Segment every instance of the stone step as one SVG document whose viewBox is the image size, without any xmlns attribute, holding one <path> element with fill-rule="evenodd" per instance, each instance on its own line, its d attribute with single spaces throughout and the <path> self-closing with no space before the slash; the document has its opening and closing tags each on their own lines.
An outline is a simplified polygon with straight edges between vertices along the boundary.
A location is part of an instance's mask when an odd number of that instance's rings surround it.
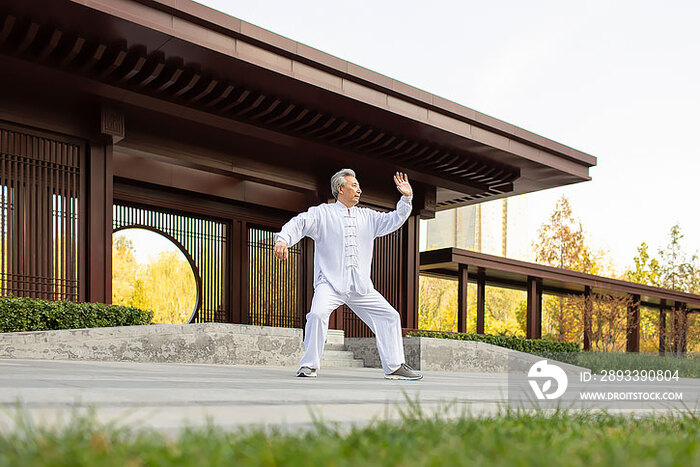
<svg viewBox="0 0 700 467">
<path fill-rule="evenodd" d="M 327 341 L 324 347 L 324 352 L 327 351 L 347 351 L 345 344 L 339 344 L 329 343 Z"/>
<path fill-rule="evenodd" d="M 351 351 L 346 350 L 344 343 L 340 343 L 338 337 L 344 335 L 343 331 L 332 330 L 334 340 L 330 342 L 326 341 L 324 348 L 323 356 L 321 362 L 323 368 L 359 368 L 364 367 L 364 362 L 360 359 L 356 359 Z M 329 330 L 329 337 L 331 334 Z"/>
<path fill-rule="evenodd" d="M 329 329 L 326 338 L 326 345 L 331 344 L 344 345 L 344 331 L 342 330 Z"/>
<path fill-rule="evenodd" d="M 328 358 L 329 359 L 341 359 L 352 360 L 354 359 L 354 355 L 352 352 L 345 350 L 324 350 L 323 354 L 322 359 Z"/>
</svg>

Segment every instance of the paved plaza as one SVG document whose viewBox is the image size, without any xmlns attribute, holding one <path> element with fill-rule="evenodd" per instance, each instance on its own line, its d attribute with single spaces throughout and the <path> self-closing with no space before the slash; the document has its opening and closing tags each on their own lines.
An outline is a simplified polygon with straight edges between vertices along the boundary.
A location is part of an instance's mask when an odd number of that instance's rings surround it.
<svg viewBox="0 0 700 467">
<path fill-rule="evenodd" d="M 18 408 L 39 425 L 57 425 L 70 418 L 71 412 L 92 409 L 99 421 L 175 432 L 185 425 L 200 426 L 210 422 L 227 429 L 256 425 L 291 427 L 311 426 L 316 418 L 345 425 L 366 424 L 375 419 L 396 418 L 409 407 L 409 400 L 418 400 L 425 411 L 446 410 L 447 416 L 495 414 L 503 408 L 507 399 L 508 379 L 506 374 L 425 371 L 423 381 L 386 381 L 380 369 L 364 368 L 328 369 L 320 371 L 318 378 L 296 378 L 294 367 L 235 366 L 220 365 L 42 360 L 8 360 L 0 360 L 0 430 L 13 429 Z"/>
<path fill-rule="evenodd" d="M 472 374 L 427 372 L 424 380 L 418 382 L 385 380 L 381 369 L 357 368 L 320 370 L 318 378 L 296 378 L 296 367 L 230 366 L 221 365 L 29 360 L 0 360 L 0 426 L 6 428 L 13 424 L 12 415 L 19 402 L 24 413 L 29 414 L 39 423 L 55 423 L 67 417 L 75 407 L 92 407 L 99 420 L 169 430 L 187 425 L 201 425 L 210 421 L 220 426 L 233 428 L 242 425 L 307 425 L 318 419 L 343 423 L 365 423 L 375 418 L 395 418 L 399 416 L 398 407 L 406 408 L 408 398 L 418 398 L 426 409 L 435 409 L 456 401 L 451 407 L 491 412 L 497 410 L 499 400 L 506 398 L 498 392 L 505 391 L 507 375 Z"/>
</svg>

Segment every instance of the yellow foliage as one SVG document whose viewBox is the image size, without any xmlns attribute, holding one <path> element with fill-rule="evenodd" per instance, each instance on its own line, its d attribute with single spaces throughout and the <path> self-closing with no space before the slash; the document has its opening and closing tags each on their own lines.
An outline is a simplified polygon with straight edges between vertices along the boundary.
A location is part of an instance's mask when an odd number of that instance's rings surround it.
<svg viewBox="0 0 700 467">
<path fill-rule="evenodd" d="M 122 236 L 115 236 L 112 253 L 113 263 L 112 300 L 114 304 L 121 304 L 154 311 L 153 323 L 166 324 L 185 324 L 189 319 L 196 303 L 196 284 L 194 275 L 189 264 L 178 252 L 170 250 L 162 252 L 148 264 L 141 266 L 135 260 L 133 244 Z"/>
<path fill-rule="evenodd" d="M 138 276 L 139 266 L 135 259 L 134 250 L 132 242 L 123 236 L 119 235 L 115 235 L 113 240 L 112 257 L 112 302 L 115 304 L 128 305 L 134 292 L 134 279 Z"/>
<path fill-rule="evenodd" d="M 452 280 L 420 276 L 419 281 L 419 329 L 452 332 L 457 332 L 457 321 L 458 297 L 457 282 Z M 485 316 L 484 333 L 495 335 L 512 335 L 525 336 L 524 319 L 518 316 L 519 311 L 524 305 L 523 292 L 495 287 L 487 287 L 485 299 Z M 476 284 L 469 284 L 467 295 L 467 332 L 476 333 Z"/>
<path fill-rule="evenodd" d="M 457 332 L 457 289 L 456 282 L 451 280 L 420 276 L 419 281 L 419 329 L 428 330 Z"/>
</svg>

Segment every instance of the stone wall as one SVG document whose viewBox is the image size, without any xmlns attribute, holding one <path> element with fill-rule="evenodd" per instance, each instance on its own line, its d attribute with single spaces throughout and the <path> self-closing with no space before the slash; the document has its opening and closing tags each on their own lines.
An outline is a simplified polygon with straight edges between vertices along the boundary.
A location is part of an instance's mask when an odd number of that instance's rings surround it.
<svg viewBox="0 0 700 467">
<path fill-rule="evenodd" d="M 302 329 L 213 323 L 182 325 L 153 325 L 14 333 L 0 333 L 0 359 L 22 359 L 81 360 L 194 363 L 244 365 L 296 366 L 303 353 Z M 420 337 L 405 337 L 404 344 L 406 362 L 414 368 L 422 370 L 505 373 L 513 363 L 525 369 L 543 358 L 480 342 Z M 344 338 L 345 349 L 354 353 L 355 358 L 363 359 L 365 367 L 381 367 L 374 338 Z M 577 367 L 561 364 L 565 370 L 578 371 Z M 324 356 L 326 360 L 333 350 L 328 350 Z"/>
<path fill-rule="evenodd" d="M 476 341 L 419 337 L 405 337 L 403 342 L 407 365 L 419 370 L 450 371 L 483 372 L 488 373 L 505 373 L 514 369 L 527 371 L 534 363 L 543 359 L 542 357 Z M 375 338 L 345 338 L 346 348 L 354 353 L 355 357 L 363 360 L 366 367 L 381 367 L 376 345 Z M 582 368 L 563 363 L 557 363 L 568 373 L 578 375 Z"/>
<path fill-rule="evenodd" d="M 14 333 L 0 334 L 0 358 L 69 360 L 73 359 L 111 361 L 163 362 L 256 365 L 296 366 L 303 353 L 302 329 L 253 326 L 236 324 L 202 323 L 183 325 L 155 325 Z"/>
</svg>

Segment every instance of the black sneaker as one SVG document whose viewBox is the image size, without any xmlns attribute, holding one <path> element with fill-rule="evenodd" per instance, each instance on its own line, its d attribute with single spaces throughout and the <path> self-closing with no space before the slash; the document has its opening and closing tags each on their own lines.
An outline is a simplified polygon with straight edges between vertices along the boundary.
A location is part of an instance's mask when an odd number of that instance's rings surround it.
<svg viewBox="0 0 700 467">
<path fill-rule="evenodd" d="M 308 368 L 310 367 L 302 366 L 297 372 L 297 376 L 300 377 L 316 377 L 317 375 L 316 369 Z"/>
<path fill-rule="evenodd" d="M 411 368 L 411 367 L 404 363 L 398 369 L 393 372 L 389 374 L 385 374 L 384 376 L 386 379 L 401 380 L 419 380 L 423 378 L 423 375 L 422 375 Z"/>
</svg>

